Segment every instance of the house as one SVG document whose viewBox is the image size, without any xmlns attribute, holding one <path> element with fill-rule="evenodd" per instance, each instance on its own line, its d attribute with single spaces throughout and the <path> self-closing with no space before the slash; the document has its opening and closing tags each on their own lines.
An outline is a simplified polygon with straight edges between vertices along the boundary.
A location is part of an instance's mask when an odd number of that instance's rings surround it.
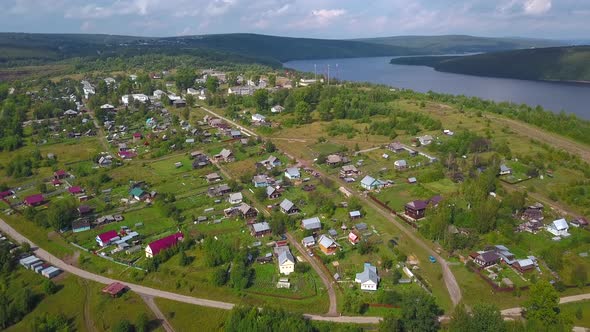
<svg viewBox="0 0 590 332">
<path fill-rule="evenodd" d="M 321 229 L 321 222 L 319 218 L 317 217 L 312 217 L 314 218 L 303 219 L 301 223 L 301 227 L 305 230 L 307 230 L 316 231 Z"/>
<path fill-rule="evenodd" d="M 268 187 L 269 183 L 268 184 L 267 176 L 263 175 L 258 175 L 254 176 L 252 181 L 255 188 L 266 187 Z"/>
<path fill-rule="evenodd" d="M 54 172 L 54 179 L 64 179 L 68 177 L 69 175 L 66 171 L 62 170 L 59 170 Z"/>
<path fill-rule="evenodd" d="M 142 138 L 142 134 L 138 132 L 137 132 L 133 134 L 132 137 L 133 142 L 137 142 L 141 140 Z"/>
<path fill-rule="evenodd" d="M 271 108 L 271 113 L 280 113 L 284 111 L 284 107 L 280 105 L 276 105 Z"/>
<path fill-rule="evenodd" d="M 230 133 L 230 137 L 231 135 L 232 139 L 240 139 L 242 136 L 242 134 L 240 130 L 231 130 Z"/>
<path fill-rule="evenodd" d="M 574 227 L 579 227 L 583 228 L 587 226 L 588 226 L 588 222 L 585 218 L 581 217 L 576 219 L 575 219 L 570 222 L 570 224 Z"/>
<path fill-rule="evenodd" d="M 281 160 L 276 157 L 272 155 L 266 159 L 259 162 L 259 165 L 261 165 L 269 170 L 273 168 L 281 165 Z"/>
<path fill-rule="evenodd" d="M 253 114 L 251 117 L 253 123 L 258 124 L 262 124 L 266 122 L 266 117 L 264 115 L 260 114 Z"/>
<path fill-rule="evenodd" d="M 77 195 L 82 193 L 85 191 L 79 186 L 73 186 L 68 188 L 68 192 L 73 195 Z"/>
<path fill-rule="evenodd" d="M 360 240 L 359 236 L 353 232 L 350 232 L 348 236 L 348 238 L 349 242 L 353 245 L 356 245 Z"/>
<path fill-rule="evenodd" d="M 511 168 L 510 168 L 504 164 L 503 164 L 501 165 L 500 166 L 500 170 L 499 175 L 510 175 L 512 172 Z"/>
<path fill-rule="evenodd" d="M 77 209 L 78 212 L 80 216 L 86 215 L 92 212 L 93 210 L 93 208 L 87 205 L 80 205 Z"/>
<path fill-rule="evenodd" d="M 98 161 L 98 165 L 101 167 L 108 167 L 112 165 L 112 156 L 108 155 L 104 156 L 101 156 Z"/>
<path fill-rule="evenodd" d="M 571 234 L 568 233 L 569 227 L 569 226 L 566 220 L 562 218 L 554 221 L 548 225 L 546 226 L 547 231 L 556 236 L 567 237 Z"/>
<path fill-rule="evenodd" d="M 453 136 L 454 134 L 454 132 L 448 129 L 444 129 L 446 130 L 443 130 L 443 134 L 450 136 Z"/>
<path fill-rule="evenodd" d="M 388 148 L 389 150 L 395 153 L 399 153 L 404 151 L 405 149 L 404 145 L 398 142 L 394 142 L 390 144 L 389 143 Z"/>
<path fill-rule="evenodd" d="M 471 258 L 473 259 L 474 263 L 481 267 L 486 267 L 494 265 L 500 262 L 500 256 L 493 250 L 483 252 L 479 252 L 471 254 Z"/>
<path fill-rule="evenodd" d="M 338 249 L 338 245 L 332 238 L 327 235 L 321 235 L 319 239 L 318 240 L 319 247 L 322 252 L 327 255 L 330 255 L 335 254 L 336 250 Z"/>
<path fill-rule="evenodd" d="M 417 220 L 420 219 L 424 218 L 425 214 L 425 211 L 428 205 L 428 202 L 423 200 L 417 200 L 409 202 L 405 206 L 405 214 L 413 219 Z"/>
<path fill-rule="evenodd" d="M 425 146 L 431 144 L 433 140 L 433 137 L 430 135 L 426 135 L 418 137 L 418 141 L 419 141 L 421 146 Z"/>
<path fill-rule="evenodd" d="M 341 167 L 340 174 L 341 177 L 353 177 L 359 175 L 360 173 L 357 168 L 353 165 L 345 165 Z"/>
<path fill-rule="evenodd" d="M 230 150 L 223 148 L 220 153 L 214 156 L 214 157 L 217 161 L 232 162 L 235 160 L 233 153 Z"/>
<path fill-rule="evenodd" d="M 376 267 L 369 263 L 365 263 L 363 272 L 357 273 L 355 278 L 355 282 L 360 284 L 361 291 L 362 290 L 374 291 L 377 290 L 378 284 L 381 278 L 378 276 Z"/>
<path fill-rule="evenodd" d="M 287 199 L 284 199 L 280 204 L 280 209 L 284 214 L 291 215 L 299 213 L 300 211 L 294 204 L 294 203 Z"/>
<path fill-rule="evenodd" d="M 168 97 L 167 96 L 166 92 L 165 92 L 161 90 L 158 89 L 153 92 L 153 97 L 156 99 L 160 100 L 163 96 L 164 96 Z"/>
<path fill-rule="evenodd" d="M 367 190 L 373 190 L 383 188 L 386 184 L 382 181 L 376 179 L 368 175 L 361 180 L 361 187 Z"/>
<path fill-rule="evenodd" d="M 144 190 L 139 187 L 136 187 L 130 190 L 130 197 L 131 195 L 134 199 L 139 201 L 144 199 L 145 198 L 147 194 Z"/>
<path fill-rule="evenodd" d="M 208 195 L 211 197 L 223 196 L 224 195 L 230 192 L 231 192 L 231 188 L 226 184 L 222 184 L 215 187 L 212 187 L 208 189 Z"/>
<path fill-rule="evenodd" d="M 394 162 L 394 166 L 396 170 L 405 170 L 408 166 L 406 160 L 401 159 L 403 160 L 397 160 Z"/>
<path fill-rule="evenodd" d="M 214 172 L 206 175 L 206 179 L 208 183 L 219 181 L 222 179 L 220 175 L 218 173 Z"/>
<path fill-rule="evenodd" d="M 340 164 L 341 162 L 342 164 L 342 157 L 339 155 L 333 154 L 326 156 L 326 164 L 330 166 L 335 166 Z"/>
<path fill-rule="evenodd" d="M 295 259 L 289 250 L 288 249 L 283 251 L 278 255 L 278 260 L 279 270 L 281 274 L 288 275 L 293 272 L 294 272 L 295 260 Z"/>
<path fill-rule="evenodd" d="M 242 217 L 248 219 L 257 217 L 258 211 L 249 205 L 245 203 L 242 203 L 238 208 L 238 210 Z"/>
<path fill-rule="evenodd" d="M 242 203 L 243 199 L 243 196 L 241 192 L 236 192 L 238 193 L 231 193 L 228 198 L 229 203 L 232 204 L 238 204 Z"/>
<path fill-rule="evenodd" d="M 517 260 L 512 266 L 513 268 L 522 273 L 529 271 L 535 268 L 535 263 L 532 256 L 530 258 L 522 259 Z"/>
<path fill-rule="evenodd" d="M 117 297 L 123 293 L 127 290 L 127 286 L 123 284 L 118 282 L 115 282 L 108 285 L 102 289 L 102 292 L 109 295 L 114 298 L 115 297 Z"/>
<path fill-rule="evenodd" d="M 147 245 L 145 249 L 146 257 L 150 259 L 162 251 L 171 248 L 184 239 L 183 234 L 179 232 L 168 236 L 152 242 Z"/>
<path fill-rule="evenodd" d="M 194 157 L 193 160 L 192 165 L 193 169 L 199 169 L 205 167 L 210 163 L 209 159 L 206 155 L 202 154 L 201 155 Z"/>
<path fill-rule="evenodd" d="M 228 88 L 228 94 L 233 94 L 243 96 L 249 96 L 253 95 L 256 90 L 256 87 L 250 86 L 234 86 L 236 87 L 232 87 Z"/>
<path fill-rule="evenodd" d="M 106 246 L 115 241 L 120 239 L 120 238 L 115 230 L 111 230 L 100 234 L 96 236 L 96 241 L 99 246 L 102 247 Z"/>
<path fill-rule="evenodd" d="M 263 237 L 266 235 L 271 234 L 271 229 L 268 222 L 261 222 L 259 223 L 255 223 L 250 226 L 251 230 L 251 235 L 257 237 Z"/>
<path fill-rule="evenodd" d="M 517 231 L 522 232 L 528 232 L 534 234 L 535 234 L 540 231 L 544 227 L 543 223 L 539 220 L 531 219 L 533 220 L 530 220 L 526 221 L 518 226 Z"/>
<path fill-rule="evenodd" d="M 45 200 L 43 194 L 36 194 L 32 195 L 25 197 L 24 202 L 27 206 L 32 207 L 38 206 L 44 203 Z"/>
<path fill-rule="evenodd" d="M 267 198 L 270 199 L 275 199 L 280 197 L 281 196 L 281 192 L 276 188 L 272 186 L 267 186 L 266 189 Z"/>
<path fill-rule="evenodd" d="M 90 230 L 91 228 L 90 222 L 86 220 L 78 220 L 73 222 L 72 223 L 72 229 L 73 233 L 77 233 Z"/>
<path fill-rule="evenodd" d="M 61 185 L 62 183 L 61 181 L 57 179 L 53 179 L 51 182 L 51 184 L 55 186 L 56 187 Z"/>
<path fill-rule="evenodd" d="M 362 218 L 362 215 L 360 211 L 356 210 L 354 211 L 349 212 L 349 218 L 353 220 Z"/>
<path fill-rule="evenodd" d="M 315 245 L 316 244 L 315 239 L 313 236 L 309 236 L 302 239 L 302 243 L 304 247 L 311 247 Z"/>
<path fill-rule="evenodd" d="M 411 184 L 416 184 L 417 182 L 417 181 L 416 177 L 409 177 L 407 180 L 408 183 Z"/>
<path fill-rule="evenodd" d="M 543 205 L 539 203 L 536 204 L 525 209 L 521 215 L 521 219 L 529 221 L 534 220 L 542 221 L 544 219 L 543 210 Z"/>
<path fill-rule="evenodd" d="M 291 168 L 287 168 L 284 175 L 289 179 L 292 180 L 300 179 L 301 177 L 300 171 L 298 167 L 289 167 Z"/>
<path fill-rule="evenodd" d="M 276 287 L 280 289 L 282 288 L 286 288 L 286 289 L 290 288 L 291 285 L 288 278 L 279 278 L 279 280 L 276 285 Z"/>
<path fill-rule="evenodd" d="M 100 106 L 100 109 L 105 111 L 109 111 L 109 112 L 114 110 L 115 108 L 115 106 L 110 104 L 104 104 Z"/>
<path fill-rule="evenodd" d="M 71 109 L 69 109 L 64 112 L 64 116 L 72 117 L 73 116 L 77 116 L 78 114 L 79 113 Z"/>
</svg>

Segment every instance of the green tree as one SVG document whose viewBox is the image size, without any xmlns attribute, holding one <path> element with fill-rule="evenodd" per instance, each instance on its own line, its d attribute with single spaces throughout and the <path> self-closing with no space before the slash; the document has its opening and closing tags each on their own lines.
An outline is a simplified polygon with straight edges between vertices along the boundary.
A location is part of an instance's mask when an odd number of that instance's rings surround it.
<svg viewBox="0 0 590 332">
<path fill-rule="evenodd" d="M 211 281 L 213 285 L 218 286 L 222 286 L 226 284 L 227 282 L 227 271 L 225 267 L 221 267 L 213 271 L 211 278 Z"/>
<path fill-rule="evenodd" d="M 379 326 L 379 331 L 384 332 L 402 332 L 404 331 L 402 327 L 403 327 L 400 321 L 395 315 L 391 314 L 390 314 L 382 318 L 384 319 L 380 321 Z"/>
<path fill-rule="evenodd" d="M 559 315 L 559 294 L 549 282 L 545 281 L 540 281 L 530 287 L 530 298 L 525 302 L 524 307 L 525 315 L 527 319 L 539 321 L 546 326 L 555 326 L 561 323 Z"/>
<path fill-rule="evenodd" d="M 148 332 L 149 330 L 149 319 L 147 315 L 148 314 L 142 313 L 137 317 L 135 324 L 135 332 Z"/>
<path fill-rule="evenodd" d="M 183 68 L 179 70 L 178 70 L 175 76 L 175 82 L 177 87 L 180 91 L 184 91 L 188 88 L 193 86 L 196 76 L 193 70 L 188 68 Z"/>
<path fill-rule="evenodd" d="M 186 95 L 185 99 L 187 107 L 193 107 L 195 104 L 195 100 L 196 102 L 194 95 L 190 94 Z"/>
<path fill-rule="evenodd" d="M 438 330 L 438 316 L 441 312 L 440 308 L 436 305 L 434 298 L 430 295 L 422 291 L 414 290 L 415 291 L 408 292 L 402 301 L 402 310 L 401 319 L 404 331 L 421 331 L 426 332 Z"/>
<path fill-rule="evenodd" d="M 265 89 L 259 89 L 254 92 L 253 97 L 256 107 L 257 112 L 263 112 L 267 110 L 269 106 L 268 105 L 268 96 L 269 98 L 268 91 Z"/>
<path fill-rule="evenodd" d="M 49 279 L 46 279 L 43 284 L 44 292 L 48 295 L 50 295 L 55 293 L 58 291 L 58 287 L 54 282 Z"/>
<path fill-rule="evenodd" d="M 205 84 L 207 90 L 211 93 L 216 93 L 219 86 L 219 81 L 217 78 L 217 77 L 212 76 L 208 76 Z"/>
</svg>

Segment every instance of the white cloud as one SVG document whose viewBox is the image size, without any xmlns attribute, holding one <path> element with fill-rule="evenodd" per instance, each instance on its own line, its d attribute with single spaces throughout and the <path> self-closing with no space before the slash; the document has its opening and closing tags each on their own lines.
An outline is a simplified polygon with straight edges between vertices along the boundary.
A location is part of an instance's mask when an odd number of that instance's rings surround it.
<svg viewBox="0 0 590 332">
<path fill-rule="evenodd" d="M 311 14 L 315 17 L 322 21 L 327 21 L 341 16 L 345 14 L 346 12 L 345 10 L 341 9 L 320 9 L 318 10 L 313 10 Z"/>
<path fill-rule="evenodd" d="M 552 1 L 550 0 L 526 0 L 524 4 L 523 5 L 523 9 L 525 14 L 534 15 L 538 15 L 547 13 L 552 7 Z"/>
</svg>

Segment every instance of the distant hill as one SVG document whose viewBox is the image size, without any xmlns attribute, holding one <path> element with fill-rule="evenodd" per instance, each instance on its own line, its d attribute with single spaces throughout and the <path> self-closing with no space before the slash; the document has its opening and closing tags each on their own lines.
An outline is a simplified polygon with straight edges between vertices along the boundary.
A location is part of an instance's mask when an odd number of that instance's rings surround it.
<svg viewBox="0 0 590 332">
<path fill-rule="evenodd" d="M 590 82 L 590 46 L 576 46 L 572 47 L 558 47 L 520 50 L 455 57 L 412 57 L 391 59 L 391 64 L 418 65 L 430 66 L 439 71 L 471 75 L 536 80 L 575 81 L 581 81 Z"/>
<path fill-rule="evenodd" d="M 461 54 L 469 53 L 492 52 L 519 49 L 561 46 L 568 46 L 565 42 L 553 40 L 524 38 L 503 38 L 477 37 L 465 35 L 442 35 L 440 36 L 399 36 L 361 39 L 356 39 L 356 41 L 401 47 L 410 49 L 414 51 L 420 51 L 421 55 Z"/>
</svg>

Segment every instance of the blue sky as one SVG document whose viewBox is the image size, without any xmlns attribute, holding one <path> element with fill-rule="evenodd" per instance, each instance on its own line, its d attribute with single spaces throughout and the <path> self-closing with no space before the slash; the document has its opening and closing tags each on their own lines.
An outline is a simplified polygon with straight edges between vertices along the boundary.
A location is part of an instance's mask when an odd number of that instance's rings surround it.
<svg viewBox="0 0 590 332">
<path fill-rule="evenodd" d="M 330 38 L 349 38 L 400 35 L 467 34 L 485 36 L 519 36 L 543 38 L 578 39 L 590 39 L 590 0 L 367 0 L 359 1 L 337 0 L 1 0 L 3 9 L 0 13 L 0 32 L 100 33 L 149 36 L 170 36 L 219 33 L 246 32 L 288 36 Z"/>
</svg>

